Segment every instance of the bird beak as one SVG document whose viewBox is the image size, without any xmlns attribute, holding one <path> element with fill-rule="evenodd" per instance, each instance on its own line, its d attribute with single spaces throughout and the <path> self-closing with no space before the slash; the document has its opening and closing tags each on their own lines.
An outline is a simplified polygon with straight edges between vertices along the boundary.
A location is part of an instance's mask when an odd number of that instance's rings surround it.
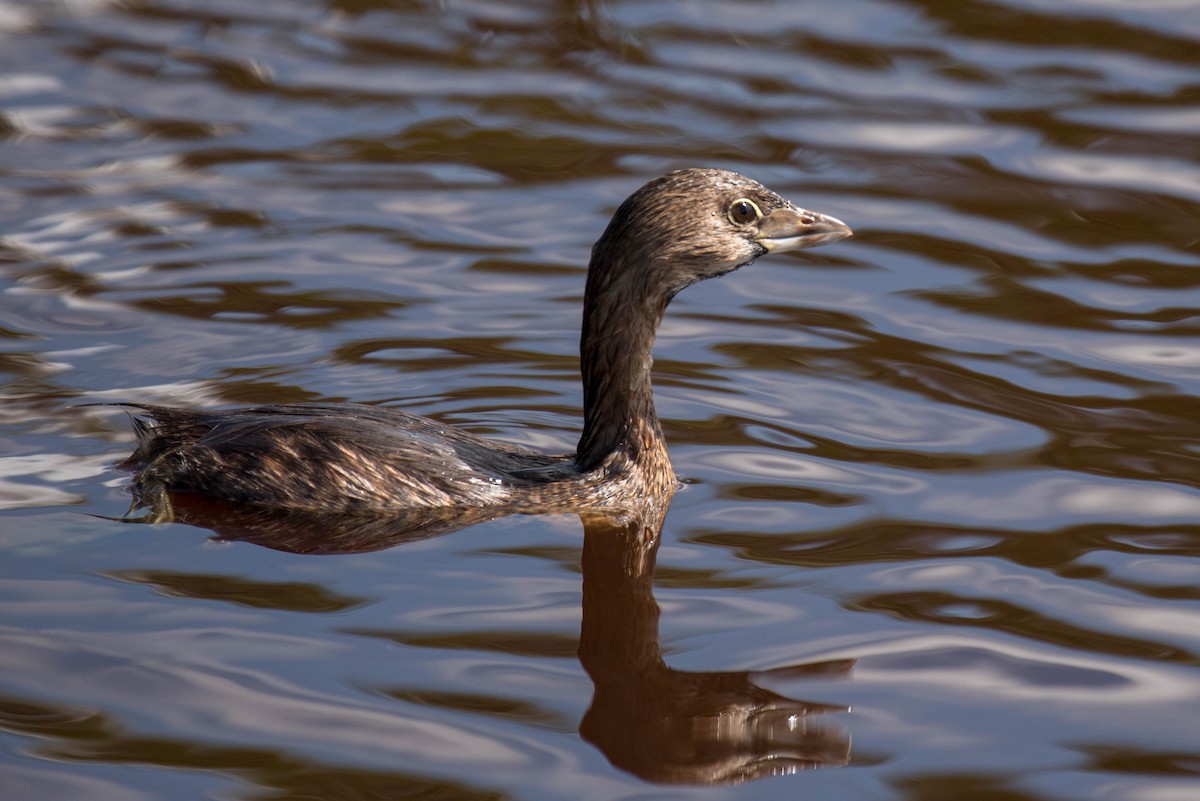
<svg viewBox="0 0 1200 801">
<path fill-rule="evenodd" d="M 768 252 L 777 253 L 829 244 L 852 235 L 851 229 L 843 222 L 833 217 L 793 207 L 782 207 L 771 212 L 760 221 L 757 240 Z"/>
</svg>

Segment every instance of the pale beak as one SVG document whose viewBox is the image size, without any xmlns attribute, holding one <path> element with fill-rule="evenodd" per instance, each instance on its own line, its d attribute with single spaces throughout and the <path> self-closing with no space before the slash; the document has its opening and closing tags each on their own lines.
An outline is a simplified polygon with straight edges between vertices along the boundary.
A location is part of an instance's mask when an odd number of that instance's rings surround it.
<svg viewBox="0 0 1200 801">
<path fill-rule="evenodd" d="M 851 229 L 843 222 L 833 217 L 793 207 L 782 207 L 766 215 L 759 223 L 759 235 L 756 240 L 769 252 L 777 253 L 829 244 L 852 235 Z"/>
</svg>

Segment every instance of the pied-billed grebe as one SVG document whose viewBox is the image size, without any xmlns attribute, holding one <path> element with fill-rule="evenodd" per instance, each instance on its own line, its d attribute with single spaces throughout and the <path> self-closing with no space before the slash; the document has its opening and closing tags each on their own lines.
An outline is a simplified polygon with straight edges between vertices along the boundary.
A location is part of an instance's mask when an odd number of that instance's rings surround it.
<svg viewBox="0 0 1200 801">
<path fill-rule="evenodd" d="M 654 405 L 651 386 L 652 345 L 664 310 L 676 293 L 695 282 L 735 270 L 766 254 L 816 246 L 850 236 L 850 229 L 837 219 L 798 208 L 752 179 L 720 169 L 687 169 L 666 174 L 637 190 L 620 207 L 592 251 L 586 284 L 581 342 L 581 367 L 584 390 L 584 426 L 577 453 L 553 456 L 486 439 L 407 412 L 359 404 L 288 404 L 229 410 L 186 410 L 142 404 L 123 404 L 140 410 L 150 421 L 135 419 L 138 446 L 123 465 L 136 471 L 135 491 L 145 503 L 181 491 L 272 509 L 320 512 L 391 511 L 408 507 L 495 507 L 517 512 L 568 506 L 572 508 L 618 506 L 638 495 L 675 485 Z"/>
</svg>

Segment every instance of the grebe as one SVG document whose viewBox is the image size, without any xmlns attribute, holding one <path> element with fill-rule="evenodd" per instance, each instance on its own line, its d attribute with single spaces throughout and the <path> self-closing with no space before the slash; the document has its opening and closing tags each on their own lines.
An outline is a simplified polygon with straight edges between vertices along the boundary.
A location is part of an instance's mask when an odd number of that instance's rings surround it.
<svg viewBox="0 0 1200 801">
<path fill-rule="evenodd" d="M 716 168 L 673 171 L 644 185 L 623 202 L 592 250 L 586 281 L 580 351 L 584 406 L 583 431 L 575 454 L 547 455 L 488 439 L 403 411 L 361 404 L 281 404 L 229 410 L 189 410 L 137 403 L 117 404 L 141 411 L 134 421 L 138 447 L 122 466 L 135 471 L 134 492 L 144 505 L 168 503 L 170 493 L 188 493 L 269 509 L 322 513 L 394 511 L 414 507 L 500 508 L 514 512 L 556 508 L 617 508 L 630 498 L 676 486 L 650 388 L 652 347 L 663 313 L 675 294 L 691 284 L 736 270 L 764 255 L 827 244 L 851 235 L 850 228 L 835 218 L 801 209 L 750 178 Z"/>
</svg>

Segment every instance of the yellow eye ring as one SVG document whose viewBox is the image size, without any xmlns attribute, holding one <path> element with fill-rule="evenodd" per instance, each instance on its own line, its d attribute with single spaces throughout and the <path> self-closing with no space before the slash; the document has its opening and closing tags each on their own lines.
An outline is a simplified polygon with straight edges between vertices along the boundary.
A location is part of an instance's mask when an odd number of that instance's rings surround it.
<svg viewBox="0 0 1200 801">
<path fill-rule="evenodd" d="M 740 198 L 735 200 L 729 205 L 727 215 L 729 220 L 735 224 L 742 225 L 750 223 L 760 219 L 763 215 L 758 205 L 748 198 Z"/>
</svg>

